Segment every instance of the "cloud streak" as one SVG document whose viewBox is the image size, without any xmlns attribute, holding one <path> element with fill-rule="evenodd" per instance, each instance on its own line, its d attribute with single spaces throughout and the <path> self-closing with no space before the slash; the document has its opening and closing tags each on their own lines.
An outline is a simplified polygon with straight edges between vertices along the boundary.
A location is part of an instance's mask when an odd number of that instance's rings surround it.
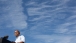
<svg viewBox="0 0 76 43">
<path fill-rule="evenodd" d="M 74 43 L 76 42 L 75 39 L 76 41 L 75 36 L 69 35 L 34 35 L 34 37 L 32 36 L 33 39 L 37 40 L 38 43 Z M 75 42 L 73 42 L 73 41 L 74 41 Z"/>
<path fill-rule="evenodd" d="M 0 11 L 1 11 L 0 13 L 1 13 L 2 16 L 1 18 L 4 18 L 0 20 L 5 21 L 6 22 L 5 27 L 7 27 L 7 28 L 14 28 L 14 29 L 25 29 L 27 27 L 27 22 L 26 22 L 27 18 L 26 15 L 23 13 L 22 0 L 11 0 L 11 1 L 10 0 L 1 1 L 2 3 L 0 3 L 0 4 L 3 4 L 3 6 L 0 6 L 1 9 Z M 2 22 L 1 26 L 5 22 Z M 2 10 L 2 11 L 1 10 Z"/>
<path fill-rule="evenodd" d="M 27 2 L 25 5 L 27 6 L 28 8 L 27 8 L 28 14 L 29 16 L 33 17 L 32 19 L 31 18 L 29 19 L 30 22 L 34 22 L 32 24 L 34 24 L 34 26 L 32 26 L 30 30 L 34 30 L 39 32 L 39 31 L 42 31 L 41 33 L 47 31 L 49 32 L 52 31 L 53 33 L 59 33 L 60 34 L 61 33 L 61 34 L 75 34 L 75 33 L 73 33 L 73 31 L 75 32 L 74 30 L 75 30 L 75 25 L 76 23 L 75 23 L 75 15 L 76 13 L 75 12 L 76 11 L 76 8 L 75 7 L 69 7 L 68 4 L 70 2 L 70 0 L 52 0 L 51 2 L 50 1 L 44 1 L 45 2 L 39 3 L 37 1 L 29 1 L 29 2 Z M 74 21 L 71 21 L 71 19 L 74 20 Z M 73 30 L 72 33 L 71 33 L 71 30 Z M 38 16 L 38 17 L 35 17 L 35 16 Z M 70 20 L 68 21 L 68 20 Z M 41 27 L 39 28 L 39 27 Z M 30 6 L 30 7 L 29 7 Z M 43 30 L 43 31 L 42 30 Z"/>
<path fill-rule="evenodd" d="M 75 9 L 76 6 L 72 7 L 73 6 L 68 5 L 71 0 L 50 0 L 52 1 L 48 0 L 50 1 L 46 0 L 48 1 L 44 1 L 40 3 L 37 1 L 30 1 L 24 5 L 28 7 L 27 9 L 28 13 L 28 15 L 31 17 L 27 20 L 32 23 L 29 24 L 32 24 L 28 26 L 30 26 L 29 31 L 30 29 L 29 35 L 30 33 L 30 37 L 32 37 L 35 41 L 35 43 L 37 42 L 40 43 L 75 43 L 76 41 L 75 42 L 76 38 L 75 40 L 76 28 L 76 19 L 75 21 L 76 17 L 76 12 L 75 14 L 76 8 Z"/>
</svg>

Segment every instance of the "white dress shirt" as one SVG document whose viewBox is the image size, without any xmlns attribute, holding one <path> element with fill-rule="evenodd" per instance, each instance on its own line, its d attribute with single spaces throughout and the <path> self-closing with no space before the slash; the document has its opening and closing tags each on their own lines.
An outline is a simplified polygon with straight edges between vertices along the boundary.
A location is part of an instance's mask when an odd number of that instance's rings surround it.
<svg viewBox="0 0 76 43">
<path fill-rule="evenodd" d="M 25 37 L 22 35 L 21 35 L 17 37 L 15 41 L 16 43 L 21 42 L 25 42 Z"/>
</svg>

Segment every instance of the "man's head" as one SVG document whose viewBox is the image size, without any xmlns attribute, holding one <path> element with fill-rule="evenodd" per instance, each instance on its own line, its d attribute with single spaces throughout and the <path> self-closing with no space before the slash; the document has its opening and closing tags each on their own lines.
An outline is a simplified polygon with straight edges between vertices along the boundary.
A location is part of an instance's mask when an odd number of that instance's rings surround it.
<svg viewBox="0 0 76 43">
<path fill-rule="evenodd" d="M 20 34 L 21 33 L 17 30 L 15 30 L 15 35 L 17 38 Z"/>
</svg>

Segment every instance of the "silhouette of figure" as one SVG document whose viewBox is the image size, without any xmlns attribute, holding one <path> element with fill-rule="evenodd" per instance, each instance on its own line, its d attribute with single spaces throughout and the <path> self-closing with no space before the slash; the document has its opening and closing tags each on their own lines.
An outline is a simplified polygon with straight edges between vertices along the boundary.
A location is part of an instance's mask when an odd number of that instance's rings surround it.
<svg viewBox="0 0 76 43">
<path fill-rule="evenodd" d="M 12 42 L 8 40 L 8 37 L 10 36 L 5 36 L 0 38 L 0 43 L 12 43 Z"/>
</svg>

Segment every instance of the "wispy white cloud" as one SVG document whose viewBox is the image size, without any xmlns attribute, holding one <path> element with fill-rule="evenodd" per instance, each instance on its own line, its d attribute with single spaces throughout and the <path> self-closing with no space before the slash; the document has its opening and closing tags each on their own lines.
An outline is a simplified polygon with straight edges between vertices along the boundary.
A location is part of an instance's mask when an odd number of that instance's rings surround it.
<svg viewBox="0 0 76 43">
<path fill-rule="evenodd" d="M 39 43 L 75 43 L 76 42 L 75 39 L 76 41 L 74 33 L 75 35 L 76 33 L 76 28 L 75 30 L 76 26 L 76 22 L 75 18 L 76 18 L 75 16 L 76 12 L 75 14 L 76 8 L 74 7 L 70 7 L 66 4 L 71 0 L 50 0 L 52 1 L 47 1 L 40 3 L 33 1 L 31 1 L 25 4 L 28 8 L 27 7 L 28 15 L 32 17 L 33 16 L 33 18 L 28 21 L 32 22 L 33 25 L 34 23 L 34 25 L 30 27 L 30 31 L 32 31 L 28 33 L 32 34 L 30 36 L 36 40 L 34 41 L 37 41 Z M 56 35 L 48 35 L 50 34 L 58 34 Z M 37 15 L 40 17 L 34 17 L 35 15 L 38 16 Z M 49 34 L 47 35 L 40 35 L 42 34 Z M 36 36 L 31 36 L 34 35 Z"/>
<path fill-rule="evenodd" d="M 39 6 L 39 7 L 32 7 L 27 9 L 28 11 L 29 16 L 33 16 L 33 15 L 40 15 L 40 18 L 46 18 L 46 17 L 51 17 L 53 14 L 51 13 L 51 6 L 50 5 L 45 5 L 45 3 L 48 3 L 48 2 L 41 3 L 40 5 L 39 4 L 36 5 L 36 3 L 35 2 L 33 2 L 34 4 L 33 5 Z M 34 20 L 37 20 L 38 18 Z M 49 9 L 47 10 L 48 7 Z M 29 5 L 31 5 L 30 3 Z M 51 14 L 49 14 L 50 12 Z M 46 10 L 43 10 L 46 9 Z M 40 6 L 40 5 L 42 5 Z M 32 2 L 31 2 L 32 3 Z M 49 9 L 50 9 L 50 10 Z"/>
<path fill-rule="evenodd" d="M 56 34 L 58 31 L 58 33 L 69 34 L 75 34 L 76 30 L 75 27 L 76 29 L 76 19 L 75 21 L 76 16 L 75 18 L 76 15 L 74 15 L 70 16 L 70 17 L 66 19 L 66 22 L 62 24 L 57 26 L 57 29 L 55 29 Z"/>
<path fill-rule="evenodd" d="M 69 35 L 36 35 L 31 37 L 34 39 L 39 43 L 75 43 L 76 41 L 74 40 L 76 40 L 75 36 Z"/>
<path fill-rule="evenodd" d="M 76 14 L 74 12 L 74 15 L 73 15 L 66 20 L 69 21 L 75 19 L 76 19 Z"/>
<path fill-rule="evenodd" d="M 69 34 L 72 34 L 73 33 L 73 30 L 74 32 L 76 31 L 74 31 L 75 30 L 75 25 L 76 23 L 75 23 L 75 15 L 76 14 L 75 11 L 76 11 L 76 8 L 75 7 L 68 7 L 67 4 L 70 0 L 52 0 L 51 2 L 50 1 L 46 1 L 41 3 L 38 3 L 34 1 L 31 1 L 26 4 L 25 4 L 26 6 L 31 6 L 27 8 L 27 11 L 28 11 L 28 15 L 32 17 L 32 16 L 39 15 L 39 17 L 34 18 L 30 20 L 28 20 L 33 22 L 34 21 L 34 23 L 31 23 L 36 25 L 31 27 L 31 30 L 36 30 L 36 31 L 43 30 L 43 31 L 46 31 L 49 30 L 52 31 L 53 30 L 54 33 L 62 33 L 62 34 L 66 34 L 67 33 L 68 34 L 69 33 Z M 71 19 L 74 20 L 74 21 L 71 21 Z M 52 26 L 54 26 L 52 27 Z M 41 27 L 39 28 L 39 27 Z M 73 29 L 72 28 L 73 28 Z M 71 31 L 72 30 L 72 31 Z"/>
<path fill-rule="evenodd" d="M 2 8 L 2 16 L 1 18 L 4 18 L 0 20 L 7 22 L 5 23 L 7 24 L 4 24 L 6 28 L 7 26 L 8 28 L 11 27 L 15 29 L 25 29 L 27 26 L 26 18 L 27 20 L 27 18 L 25 14 L 23 13 L 22 0 L 5 0 L 7 1 L 2 1 L 2 3 L 0 3 L 1 4 L 5 5 L 0 7 Z M 1 25 L 4 23 L 4 22 L 3 21 Z"/>
<path fill-rule="evenodd" d="M 66 6 L 64 7 L 60 5 L 60 6 L 57 6 L 55 5 L 54 7 L 53 5 L 48 5 L 47 3 L 49 3 L 49 1 L 47 1 L 39 4 L 37 4 L 37 2 L 34 2 L 34 1 L 29 2 L 28 4 L 26 4 L 26 6 L 34 6 L 34 7 L 27 8 L 27 9 L 29 16 L 33 16 L 33 15 L 40 15 L 41 17 L 40 18 L 42 18 L 42 16 L 46 17 L 47 16 L 55 15 L 56 13 L 59 13 L 59 12 L 64 12 L 64 10 L 62 10 L 66 8 Z M 61 3 L 68 2 L 64 0 L 64 1 L 62 0 L 61 2 L 60 0 L 57 0 L 57 2 L 59 2 L 59 4 L 57 4 L 57 5 L 61 4 Z M 56 0 L 53 0 L 53 2 L 50 2 L 53 3 L 54 1 L 56 1 Z M 64 4 L 62 4 L 63 6 Z M 43 15 L 46 15 L 46 16 Z M 39 19 L 37 18 L 37 19 Z M 69 0 L 68 0 L 69 1 Z"/>
</svg>

